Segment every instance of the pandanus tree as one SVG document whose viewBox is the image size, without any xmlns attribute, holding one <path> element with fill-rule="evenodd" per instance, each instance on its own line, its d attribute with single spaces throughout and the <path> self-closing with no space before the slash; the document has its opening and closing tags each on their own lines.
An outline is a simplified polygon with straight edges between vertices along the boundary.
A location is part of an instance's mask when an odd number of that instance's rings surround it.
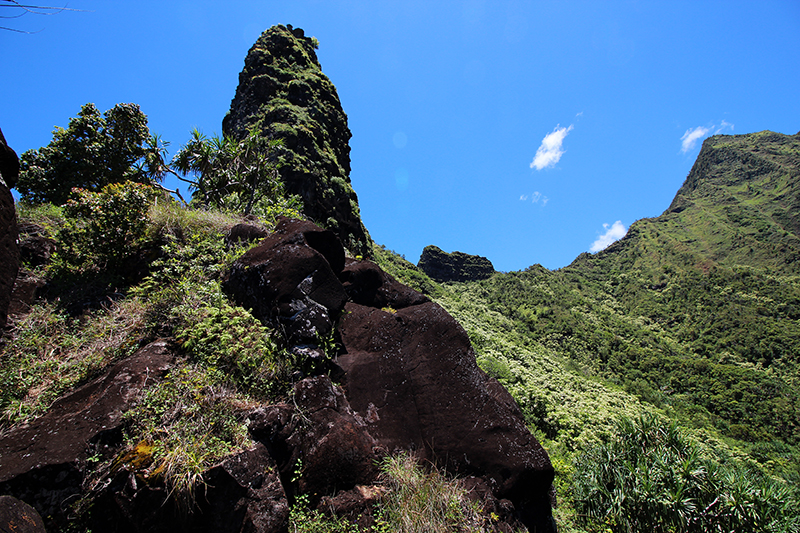
<svg viewBox="0 0 800 533">
<path fill-rule="evenodd" d="M 276 149 L 282 141 L 274 139 L 266 139 L 255 129 L 251 129 L 245 137 L 239 140 L 231 137 L 214 136 L 209 138 L 197 130 L 193 130 L 191 140 L 183 146 L 172 161 L 172 167 L 183 175 L 178 177 L 194 188 L 193 201 L 204 206 L 251 214 L 255 206 L 282 201 L 286 195 L 278 171 L 279 164 Z"/>
</svg>

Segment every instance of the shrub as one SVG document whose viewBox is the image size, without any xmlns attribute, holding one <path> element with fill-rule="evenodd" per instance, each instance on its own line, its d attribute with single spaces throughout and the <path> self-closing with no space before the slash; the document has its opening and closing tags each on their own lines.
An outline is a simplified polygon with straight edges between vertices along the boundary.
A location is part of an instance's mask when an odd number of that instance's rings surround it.
<svg viewBox="0 0 800 533">
<path fill-rule="evenodd" d="M 128 266 L 132 257 L 139 252 L 147 239 L 148 220 L 147 213 L 156 194 L 152 187 L 132 182 L 118 183 L 106 185 L 99 193 L 81 189 L 73 190 L 73 197 L 64 207 L 65 224 L 56 237 L 60 244 L 60 255 L 67 265 L 78 268 L 123 269 Z"/>
<path fill-rule="evenodd" d="M 482 532 L 493 530 L 484 523 L 484 518 L 457 481 L 448 479 L 436 470 L 427 471 L 418 464 L 415 458 L 407 454 L 399 454 L 385 458 L 382 464 L 383 481 L 388 490 L 380 505 L 378 525 L 388 531 L 399 533 L 442 533 L 456 531 Z"/>
<path fill-rule="evenodd" d="M 626 532 L 790 531 L 800 525 L 797 496 L 785 485 L 766 476 L 753 468 L 732 460 L 722 465 L 704 457 L 704 449 L 674 423 L 666 423 L 654 415 L 643 415 L 638 420 L 622 419 L 615 434 L 608 443 L 594 447 L 578 459 L 576 467 L 575 503 L 579 513 L 586 518 L 587 525 L 602 526 L 613 532 Z"/>
</svg>

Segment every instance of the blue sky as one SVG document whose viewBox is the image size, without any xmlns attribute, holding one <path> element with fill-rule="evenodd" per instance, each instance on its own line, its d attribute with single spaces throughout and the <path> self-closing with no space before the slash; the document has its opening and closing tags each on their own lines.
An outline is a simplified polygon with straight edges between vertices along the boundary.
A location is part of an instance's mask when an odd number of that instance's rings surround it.
<svg viewBox="0 0 800 533">
<path fill-rule="evenodd" d="M 173 154 L 196 127 L 208 134 L 218 133 L 235 91 L 246 53 L 262 31 L 275 24 L 291 24 L 318 38 L 321 66 L 336 86 L 352 132 L 352 183 L 359 197 L 363 219 L 374 240 L 416 262 L 425 245 L 487 256 L 499 271 L 521 270 L 537 262 L 551 269 L 567 266 L 581 252 L 594 251 L 622 236 L 633 221 L 662 214 L 685 178 L 706 135 L 771 130 L 789 134 L 800 132 L 800 3 L 796 0 L 732 1 L 411 1 L 149 1 L 69 0 L 68 8 L 86 10 L 0 21 L 0 26 L 37 32 L 29 35 L 0 30 L 4 74 L 0 83 L 0 127 L 17 153 L 49 143 L 54 126 L 65 126 L 85 102 L 93 102 L 103 111 L 120 102 L 136 102 L 148 116 L 150 129 L 170 142 Z"/>
</svg>

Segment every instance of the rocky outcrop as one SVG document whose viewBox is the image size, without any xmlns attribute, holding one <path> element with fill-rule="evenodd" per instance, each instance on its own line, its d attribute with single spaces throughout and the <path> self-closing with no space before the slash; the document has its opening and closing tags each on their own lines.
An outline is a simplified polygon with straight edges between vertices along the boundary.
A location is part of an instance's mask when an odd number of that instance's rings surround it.
<svg viewBox="0 0 800 533">
<path fill-rule="evenodd" d="M 151 475 L 133 459 L 139 449 L 123 450 L 121 420 L 145 386 L 153 384 L 173 365 L 173 355 L 166 341 L 155 342 L 116 364 L 108 372 L 57 401 L 45 415 L 0 437 L 0 494 L 9 494 L 33 506 L 55 529 L 64 526 L 71 504 L 91 491 L 91 505 L 81 522 L 94 531 L 139 532 L 205 531 L 278 533 L 286 530 L 290 505 L 302 500 L 323 511 L 349 517 L 364 526 L 373 525 L 372 507 L 381 497 L 379 462 L 386 455 L 403 451 L 459 475 L 498 531 L 510 531 L 521 524 L 536 532 L 554 532 L 548 495 L 554 472 L 546 453 L 525 426 L 523 416 L 510 394 L 478 367 L 466 332 L 441 306 L 395 280 L 374 263 L 347 258 L 336 234 L 304 221 L 281 219 L 275 231 L 235 262 L 223 286 L 232 299 L 249 308 L 265 322 L 283 328 L 294 356 L 309 358 L 286 401 L 252 408 L 246 416 L 251 445 L 203 472 L 191 503 L 173 496 L 162 479 Z M 109 461 L 98 479 L 88 472 L 89 454 Z M 337 339 L 338 351 L 320 345 L 320 335 Z"/>
<path fill-rule="evenodd" d="M 314 39 L 306 37 L 302 29 L 279 25 L 265 31 L 249 51 L 230 110 L 223 121 L 223 133 L 241 139 L 251 127 L 256 127 L 268 138 L 281 139 L 284 145 L 277 148 L 282 166 L 278 169 L 288 192 L 302 197 L 304 214 L 333 231 L 352 252 L 367 257 L 371 252 L 371 241 L 360 217 L 357 196 L 350 183 L 350 130 L 335 87 L 322 71 L 315 52 L 316 44 Z"/>
<path fill-rule="evenodd" d="M 15 280 L 18 273 L 20 262 L 20 255 L 17 241 L 18 235 L 15 206 L 10 190 L 16 183 L 19 173 L 19 161 L 15 151 L 8 146 L 0 129 L 0 330 L 5 327 L 7 315 Z"/>
<path fill-rule="evenodd" d="M 174 355 L 165 341 L 156 341 L 141 349 L 130 357 L 119 362 L 104 375 L 88 383 L 54 403 L 46 414 L 28 424 L 17 427 L 0 440 L 0 494 L 12 495 L 34 506 L 43 516 L 64 519 L 62 503 L 80 494 L 86 460 L 90 453 L 103 454 L 120 445 L 122 416 L 145 385 L 158 379 L 171 366 Z"/>
<path fill-rule="evenodd" d="M 465 254 L 457 251 L 449 254 L 430 244 L 424 248 L 417 267 L 433 279 L 440 282 L 455 281 L 475 281 L 488 278 L 495 273 L 492 263 L 486 258 L 481 256 Z"/>
<path fill-rule="evenodd" d="M 285 325 L 290 338 L 310 340 L 308 331 L 330 331 L 341 313 L 337 331 L 343 348 L 336 361 L 341 389 L 324 376 L 308 378 L 297 384 L 294 395 L 296 405 L 278 405 L 254 412 L 250 419 L 251 434 L 271 450 L 285 480 L 302 457 L 304 474 L 297 490 L 323 495 L 354 488 L 373 481 L 375 456 L 405 450 L 457 473 L 481 478 L 497 497 L 514 503 L 515 512 L 532 531 L 551 531 L 549 490 L 555 474 L 546 453 L 526 427 L 523 416 L 510 394 L 478 367 L 466 332 L 441 306 L 398 282 L 370 261 L 345 260 L 336 236 L 305 222 L 282 219 L 275 233 L 235 262 L 225 286 L 232 298 L 264 319 Z"/>
</svg>

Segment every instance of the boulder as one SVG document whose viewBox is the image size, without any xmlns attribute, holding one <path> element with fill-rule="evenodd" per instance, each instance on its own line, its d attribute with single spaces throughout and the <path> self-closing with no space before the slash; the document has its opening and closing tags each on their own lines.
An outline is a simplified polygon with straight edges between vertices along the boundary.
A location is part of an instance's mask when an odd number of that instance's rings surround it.
<svg viewBox="0 0 800 533">
<path fill-rule="evenodd" d="M 11 496 L 0 496 L 0 533 L 46 533 L 43 521 L 41 517 L 33 507 Z"/>
<path fill-rule="evenodd" d="M 522 413 L 509 393 L 495 380 L 479 369 L 466 332 L 442 307 L 431 302 L 411 306 L 398 310 L 386 311 L 350 302 L 347 306 L 339 329 L 345 352 L 337 360 L 344 372 L 343 385 L 352 408 L 365 422 L 369 432 L 381 446 L 391 451 L 410 450 L 421 458 L 432 461 L 454 472 L 483 477 L 498 497 L 512 501 L 520 515 L 528 515 L 527 527 L 544 527 L 550 521 L 550 505 L 548 492 L 554 477 L 554 471 L 546 453 L 526 427 Z"/>
<path fill-rule="evenodd" d="M 449 254 L 435 246 L 431 245 L 424 248 L 417 267 L 434 280 L 441 282 L 455 281 L 459 282 L 468 281 L 475 281 L 488 278 L 495 273 L 492 263 L 485 257 L 467 254 L 457 251 Z"/>
<path fill-rule="evenodd" d="M 335 315 L 341 311 L 347 298 L 345 291 L 337 275 L 344 268 L 344 249 L 335 235 L 308 222 L 282 218 L 274 232 L 256 247 L 250 250 L 236 261 L 223 285 L 224 290 L 241 306 L 252 309 L 255 316 L 266 323 L 276 323 L 284 328 L 292 344 L 312 344 L 332 332 Z"/>
<path fill-rule="evenodd" d="M 398 282 L 374 263 L 367 260 L 359 261 L 348 259 L 345 267 L 340 276 L 349 301 L 362 305 L 378 308 L 401 309 L 414 305 L 418 305 L 430 301 L 428 297 Z"/>
<path fill-rule="evenodd" d="M 304 379 L 295 385 L 293 395 L 294 405 L 282 404 L 260 408 L 252 412 L 248 419 L 251 436 L 266 445 L 277 462 L 285 486 L 292 494 L 307 494 L 313 506 L 321 497 L 352 489 L 358 485 L 370 484 L 377 478 L 378 470 L 376 464 L 381 450 L 377 443 L 367 431 L 366 423 L 351 409 L 342 390 L 333 384 L 328 376 L 318 376 Z"/>
<path fill-rule="evenodd" d="M 229 247 L 241 242 L 248 243 L 263 239 L 267 237 L 268 233 L 265 229 L 253 224 L 240 223 L 240 224 L 235 225 L 227 232 L 225 239 L 226 245 Z"/>
<path fill-rule="evenodd" d="M 95 499 L 88 523 L 89 529 L 96 531 L 113 531 L 117 533 L 171 533 L 175 531 L 186 531 L 216 533 L 280 533 L 286 531 L 289 515 L 289 505 L 273 460 L 263 445 L 257 443 L 249 449 L 231 456 L 202 474 L 202 482 L 196 487 L 195 498 L 190 513 L 180 507 L 163 485 L 149 485 L 140 481 L 134 472 L 126 470 L 120 471 Z"/>
<path fill-rule="evenodd" d="M 0 131 L 0 329 L 4 328 L 6 324 L 7 314 L 16 277 L 18 273 L 20 262 L 20 255 L 18 247 L 18 234 L 16 214 L 14 200 L 10 190 L 17 182 L 19 171 L 19 161 L 14 150 L 7 146 L 1 130 Z"/>
<path fill-rule="evenodd" d="M 86 461 L 90 452 L 104 455 L 112 453 L 120 443 L 122 416 L 144 387 L 159 379 L 173 363 L 174 354 L 166 341 L 155 341 L 115 365 L 104 374 L 56 401 L 44 415 L 26 424 L 13 428 L 0 438 L 0 494 L 13 495 L 32 505 L 44 516 L 57 521 L 64 518 L 65 504 L 80 495 Z"/>
</svg>

